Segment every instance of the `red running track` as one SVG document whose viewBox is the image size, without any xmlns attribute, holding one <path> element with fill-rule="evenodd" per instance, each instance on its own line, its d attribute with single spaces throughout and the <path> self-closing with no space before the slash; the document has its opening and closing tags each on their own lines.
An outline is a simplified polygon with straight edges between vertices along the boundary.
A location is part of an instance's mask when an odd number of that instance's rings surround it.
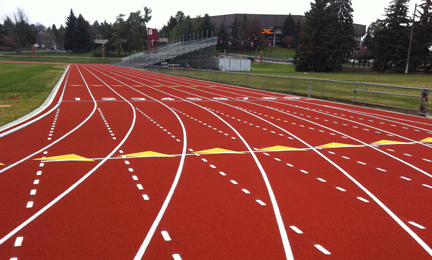
<svg viewBox="0 0 432 260">
<path fill-rule="evenodd" d="M 429 119 L 329 102 L 105 65 L 71 65 L 53 104 L 45 110 L 46 116 L 22 129 L 0 138 L 0 259 L 328 259 L 432 259 L 432 227 L 432 123 Z"/>
</svg>

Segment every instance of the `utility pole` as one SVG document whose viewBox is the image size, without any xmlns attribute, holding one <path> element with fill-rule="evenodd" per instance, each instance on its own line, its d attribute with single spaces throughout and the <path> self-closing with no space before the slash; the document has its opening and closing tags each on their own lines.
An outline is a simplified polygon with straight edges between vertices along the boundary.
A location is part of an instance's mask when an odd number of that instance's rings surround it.
<svg viewBox="0 0 432 260">
<path fill-rule="evenodd" d="M 417 5 L 418 4 L 415 4 L 415 8 L 413 18 L 411 32 L 409 46 L 407 61 L 406 66 L 405 74 L 408 74 L 408 70 L 409 66 L 410 57 L 412 42 L 413 32 L 414 28 L 415 20 Z"/>
</svg>

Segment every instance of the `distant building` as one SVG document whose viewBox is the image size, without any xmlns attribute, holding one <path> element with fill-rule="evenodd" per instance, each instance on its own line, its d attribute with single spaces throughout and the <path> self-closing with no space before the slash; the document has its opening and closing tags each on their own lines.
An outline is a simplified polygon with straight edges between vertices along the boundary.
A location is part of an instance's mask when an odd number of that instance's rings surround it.
<svg viewBox="0 0 432 260">
<path fill-rule="evenodd" d="M 228 14 L 226 15 L 210 16 L 212 23 L 218 28 L 223 21 L 229 32 L 231 32 L 232 26 L 236 17 L 238 21 L 243 19 L 244 15 L 246 15 L 248 22 L 255 19 L 259 21 L 263 29 L 263 33 L 268 41 L 272 43 L 273 46 L 278 46 L 281 40 L 282 29 L 285 20 L 288 16 L 288 14 L 284 15 L 278 15 L 256 14 Z M 362 37 L 366 34 L 366 25 L 354 24 L 355 34 L 356 41 L 360 42 Z M 305 15 L 291 15 L 296 23 L 300 20 L 303 22 L 305 21 Z"/>
</svg>

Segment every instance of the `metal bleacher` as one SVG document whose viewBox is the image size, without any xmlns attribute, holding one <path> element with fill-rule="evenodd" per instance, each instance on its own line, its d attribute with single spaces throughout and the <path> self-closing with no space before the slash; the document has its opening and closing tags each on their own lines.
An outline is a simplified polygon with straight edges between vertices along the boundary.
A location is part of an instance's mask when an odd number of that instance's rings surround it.
<svg viewBox="0 0 432 260">
<path fill-rule="evenodd" d="M 174 43 L 162 48 L 160 48 L 155 51 L 150 51 L 150 53 L 140 53 L 125 57 L 121 59 L 121 63 L 138 64 L 144 66 L 156 64 L 168 60 L 173 59 L 177 57 L 185 54 L 194 52 L 217 44 L 217 37 L 211 37 L 213 38 L 201 39 L 197 40 Z"/>
</svg>

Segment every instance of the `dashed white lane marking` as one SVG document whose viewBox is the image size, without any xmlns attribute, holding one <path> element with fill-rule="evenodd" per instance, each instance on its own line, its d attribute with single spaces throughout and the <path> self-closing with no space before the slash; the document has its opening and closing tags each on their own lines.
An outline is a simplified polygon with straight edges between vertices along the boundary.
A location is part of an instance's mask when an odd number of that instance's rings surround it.
<svg viewBox="0 0 432 260">
<path fill-rule="evenodd" d="M 216 166 L 214 165 L 210 165 L 211 168 L 216 168 Z"/>
<path fill-rule="evenodd" d="M 222 172 L 218 172 L 223 176 L 227 176 L 226 175 L 225 173 L 221 171 Z"/>
<path fill-rule="evenodd" d="M 23 241 L 23 237 L 17 237 L 14 244 L 14 247 L 20 247 L 21 246 Z"/>
<path fill-rule="evenodd" d="M 291 164 L 287 163 L 285 164 L 290 167 L 295 167 Z"/>
<path fill-rule="evenodd" d="M 432 162 L 432 161 L 424 158 L 421 159 L 428 162 Z"/>
<path fill-rule="evenodd" d="M 129 172 L 134 172 L 133 168 L 128 168 Z"/>
<path fill-rule="evenodd" d="M 277 161 L 281 161 L 281 159 L 277 158 L 273 158 Z"/>
<path fill-rule="evenodd" d="M 126 160 L 126 161 L 123 162 L 127 165 L 130 165 L 130 162 Z"/>
<path fill-rule="evenodd" d="M 242 189 L 243 192 L 247 194 L 251 194 L 250 193 L 247 189 Z"/>
<path fill-rule="evenodd" d="M 319 250 L 326 255 L 331 255 L 331 253 L 322 246 L 318 244 L 313 245 Z"/>
<path fill-rule="evenodd" d="M 174 260 L 182 260 L 179 254 L 174 254 L 172 255 Z"/>
<path fill-rule="evenodd" d="M 405 153 L 403 154 L 410 157 L 413 155 Z"/>
<path fill-rule="evenodd" d="M 42 175 L 42 171 L 37 171 L 36 175 Z"/>
<path fill-rule="evenodd" d="M 358 197 L 356 198 L 366 203 L 369 203 L 369 201 L 361 197 Z"/>
<path fill-rule="evenodd" d="M 202 158 L 201 160 L 204 162 L 208 162 L 206 159 Z"/>
<path fill-rule="evenodd" d="M 230 180 L 230 182 L 236 185 L 239 184 L 234 180 Z"/>
<path fill-rule="evenodd" d="M 299 234 L 303 234 L 303 233 L 300 229 L 295 226 L 290 226 L 290 228 L 294 231 Z"/>
<path fill-rule="evenodd" d="M 327 181 L 321 178 L 317 178 L 318 180 L 322 182 L 326 182 Z"/>
<path fill-rule="evenodd" d="M 124 153 L 123 150 L 119 150 L 119 153 L 122 153 L 120 154 Z"/>
<path fill-rule="evenodd" d="M 256 203 L 257 201 L 260 205 L 265 206 L 266 205 L 263 201 L 259 200 L 256 200 Z"/>
<path fill-rule="evenodd" d="M 167 231 L 161 231 L 161 233 L 165 241 L 171 241 L 171 239 Z"/>
<path fill-rule="evenodd" d="M 351 159 L 349 157 L 343 156 L 341 157 L 345 159 Z"/>
<path fill-rule="evenodd" d="M 386 170 L 379 168 L 375 168 L 380 171 L 387 172 Z"/>
<path fill-rule="evenodd" d="M 44 167 L 44 163 L 40 163 L 39 166 L 40 167 Z"/>
<path fill-rule="evenodd" d="M 335 153 L 331 151 L 328 151 L 328 153 L 335 155 Z"/>
<path fill-rule="evenodd" d="M 39 184 L 40 180 L 39 179 L 35 179 L 33 183 L 35 185 Z"/>
<path fill-rule="evenodd" d="M 310 173 L 304 170 L 299 170 L 302 172 L 306 174 Z"/>
<path fill-rule="evenodd" d="M 18 260 L 18 258 L 17 257 L 13 257 L 8 260 Z"/>
<path fill-rule="evenodd" d="M 137 181 L 138 179 L 139 178 L 135 175 L 132 176 L 133 180 Z"/>
<path fill-rule="evenodd" d="M 30 192 L 30 195 L 36 195 L 37 190 L 36 189 L 32 189 Z"/>
<path fill-rule="evenodd" d="M 141 184 L 137 184 L 137 188 L 140 190 L 143 190 L 144 189 L 142 185 Z"/>
<path fill-rule="evenodd" d="M 340 187 L 337 187 L 335 188 L 341 191 L 346 192 L 346 190 Z"/>
<path fill-rule="evenodd" d="M 142 196 L 144 200 L 149 200 L 149 198 L 147 194 L 143 194 Z"/>
<path fill-rule="evenodd" d="M 406 180 L 411 181 L 411 179 L 403 176 L 401 176 L 401 178 Z"/>
<path fill-rule="evenodd" d="M 363 165 L 366 165 L 366 163 L 359 161 L 356 162 Z"/>
<path fill-rule="evenodd" d="M 409 221 L 408 223 L 420 229 L 427 229 L 425 227 L 412 221 Z"/>
<path fill-rule="evenodd" d="M 34 204 L 34 202 L 32 201 L 28 201 L 26 205 L 26 208 L 32 208 Z"/>
<path fill-rule="evenodd" d="M 424 186 L 432 189 L 432 186 L 425 184 L 421 184 Z"/>
</svg>

